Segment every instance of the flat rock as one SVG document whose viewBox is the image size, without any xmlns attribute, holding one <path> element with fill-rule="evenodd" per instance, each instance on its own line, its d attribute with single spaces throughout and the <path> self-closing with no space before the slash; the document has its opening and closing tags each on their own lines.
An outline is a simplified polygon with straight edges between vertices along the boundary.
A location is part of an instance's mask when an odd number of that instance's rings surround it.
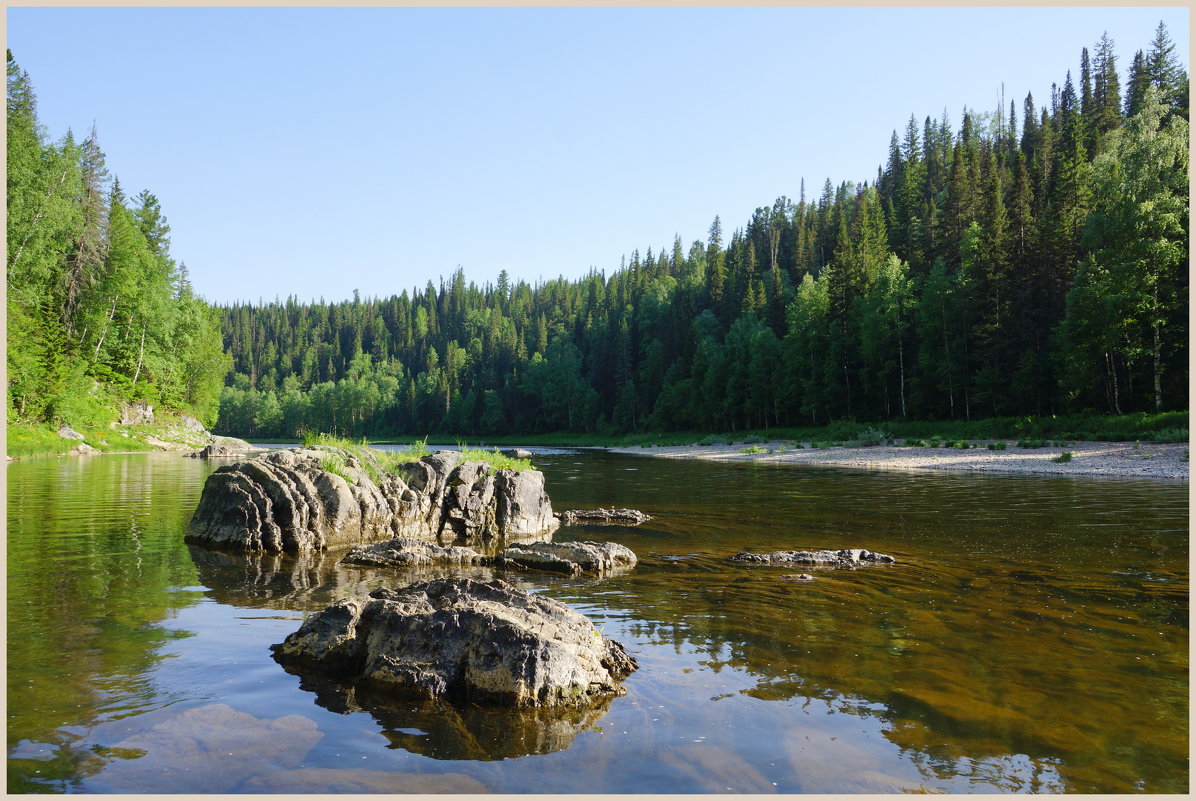
<svg viewBox="0 0 1196 801">
<path fill-rule="evenodd" d="M 502 454 L 511 458 L 529 460 L 535 456 L 532 452 L 522 448 L 511 448 L 500 451 Z"/>
<path fill-rule="evenodd" d="M 498 563 L 505 566 L 516 565 L 520 567 L 570 574 L 589 573 L 604 575 L 619 569 L 634 567 L 638 558 L 629 548 L 613 542 L 576 541 L 522 544 L 504 549 L 498 554 Z"/>
<path fill-rule="evenodd" d="M 762 554 L 742 552 L 730 557 L 730 561 L 748 564 L 779 565 L 808 565 L 834 567 L 854 567 L 873 564 L 894 563 L 895 559 L 891 556 L 860 549 L 839 549 L 841 550 L 787 551 L 778 551 Z"/>
<path fill-rule="evenodd" d="M 371 566 L 400 567 L 416 567 L 445 564 L 450 565 L 483 565 L 493 561 L 471 548 L 460 546 L 442 547 L 419 540 L 407 538 L 396 538 L 378 543 L 356 547 L 342 558 L 343 563 Z"/>
<path fill-rule="evenodd" d="M 584 510 L 567 510 L 560 513 L 561 522 L 567 524 L 627 525 L 637 525 L 649 521 L 652 517 L 640 511 L 627 508 L 599 508 Z"/>
<path fill-rule="evenodd" d="M 365 596 L 346 598 L 309 617 L 298 630 L 271 648 L 277 660 L 294 673 L 313 670 L 341 680 L 359 682 L 372 689 L 426 698 L 489 703 L 520 708 L 585 706 L 626 692 L 619 682 L 638 667 L 621 644 L 603 637 L 586 618 L 559 601 L 520 590 L 501 580 L 482 582 L 466 579 L 437 579 L 396 590 L 381 587 Z"/>
<path fill-rule="evenodd" d="M 74 455 L 93 455 L 101 453 L 101 451 L 85 443 L 80 443 L 71 449 L 70 453 Z"/>
</svg>

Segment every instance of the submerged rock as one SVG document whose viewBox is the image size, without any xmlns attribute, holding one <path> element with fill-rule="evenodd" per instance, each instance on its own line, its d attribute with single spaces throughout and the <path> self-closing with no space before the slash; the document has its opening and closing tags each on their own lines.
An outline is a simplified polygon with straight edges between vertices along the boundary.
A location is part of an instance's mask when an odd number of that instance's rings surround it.
<svg viewBox="0 0 1196 801">
<path fill-rule="evenodd" d="M 396 538 L 387 541 L 356 547 L 342 558 L 342 563 L 372 566 L 401 567 L 415 567 L 435 565 L 483 565 L 494 561 L 470 548 L 461 546 L 443 547 L 410 538 Z"/>
<path fill-rule="evenodd" d="M 561 512 L 559 516 L 563 524 L 627 525 L 638 525 L 653 519 L 649 515 L 637 510 L 626 508 L 600 508 L 587 510 L 568 510 Z"/>
<path fill-rule="evenodd" d="M 487 702 L 523 708 L 584 706 L 626 692 L 619 682 L 638 667 L 621 644 L 603 637 L 586 618 L 559 601 L 523 591 L 503 581 L 480 582 L 469 579 L 438 579 L 397 590 L 382 588 L 365 595 L 345 599 L 308 618 L 298 630 L 271 648 L 277 660 L 296 673 L 311 669 L 338 679 L 359 682 L 370 688 L 423 697 Z"/>
<path fill-rule="evenodd" d="M 589 573 L 605 575 L 622 568 L 632 568 L 638 560 L 634 552 L 622 545 L 612 542 L 544 542 L 522 543 L 504 548 L 494 556 L 481 553 L 472 548 L 459 546 L 443 547 L 408 538 L 396 538 L 387 541 L 355 547 L 341 561 L 346 564 L 406 568 L 438 565 L 455 566 L 482 566 L 495 565 L 506 568 L 530 569 L 569 574 Z"/>
<path fill-rule="evenodd" d="M 402 537 L 443 544 L 455 541 L 471 542 L 542 535 L 559 527 L 544 489 L 543 475 L 537 471 L 492 470 L 483 462 L 460 463 L 460 453 L 444 451 L 398 466 L 393 474 L 384 470 L 370 451 L 358 453 L 326 446 L 273 451 L 219 468 L 208 477 L 185 540 L 204 546 L 256 552 L 311 552 L 342 545 L 354 545 Z"/>
<path fill-rule="evenodd" d="M 838 550 L 792 551 L 779 551 L 763 554 L 742 552 L 730 557 L 730 561 L 749 564 L 782 565 L 792 565 L 796 564 L 837 567 L 852 567 L 869 564 L 894 563 L 895 559 L 891 556 L 860 549 L 842 549 Z"/>
<path fill-rule="evenodd" d="M 637 563 L 637 557 L 629 548 L 614 542 L 577 541 L 573 542 L 523 544 L 503 549 L 497 558 L 500 565 L 516 565 L 521 567 L 570 574 L 586 572 L 603 575 L 621 568 L 631 568 Z"/>
</svg>

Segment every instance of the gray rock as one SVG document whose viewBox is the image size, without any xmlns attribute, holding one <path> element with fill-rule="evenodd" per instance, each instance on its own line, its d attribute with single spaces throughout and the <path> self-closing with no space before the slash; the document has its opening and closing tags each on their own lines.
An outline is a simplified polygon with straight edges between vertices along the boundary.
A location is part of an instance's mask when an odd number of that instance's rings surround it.
<svg viewBox="0 0 1196 801">
<path fill-rule="evenodd" d="M 101 451 L 85 443 L 80 443 L 71 449 L 70 453 L 74 455 L 93 455 L 100 454 Z"/>
<path fill-rule="evenodd" d="M 499 565 L 516 565 L 521 567 L 573 575 L 582 572 L 604 575 L 619 569 L 633 567 L 638 559 L 631 550 L 620 544 L 612 542 L 576 541 L 572 542 L 523 544 L 503 549 L 498 556 Z"/>
<path fill-rule="evenodd" d="M 407 538 L 397 538 L 370 545 L 357 546 L 342 558 L 343 563 L 371 566 L 402 567 L 418 567 L 444 564 L 470 566 L 489 564 L 492 560 L 470 548 L 459 546 L 442 547 L 419 540 Z"/>
<path fill-rule="evenodd" d="M 203 424 L 198 419 L 182 413 L 179 417 L 179 426 L 185 430 L 197 433 L 205 434 L 207 431 Z"/>
<path fill-rule="evenodd" d="M 559 517 L 564 524 L 628 525 L 637 525 L 649 521 L 652 517 L 640 511 L 627 508 L 599 508 L 587 510 L 567 510 L 560 513 Z"/>
<path fill-rule="evenodd" d="M 796 564 L 835 567 L 852 567 L 871 564 L 894 563 L 895 559 L 891 556 L 872 552 L 862 549 L 841 549 L 839 550 L 792 551 L 779 551 L 763 554 L 742 552 L 730 557 L 730 561 L 748 564 L 783 565 L 792 565 Z"/>
<path fill-rule="evenodd" d="M 359 455 L 339 448 L 315 447 L 272 451 L 219 468 L 208 477 L 185 541 L 210 547 L 244 551 L 301 553 L 404 537 L 440 544 L 484 542 L 504 538 L 523 538 L 551 533 L 559 524 L 553 516 L 541 472 L 501 470 L 493 473 L 482 461 L 459 464 L 460 454 L 446 451 L 398 467 L 395 475 L 384 471 L 369 450 Z"/>
<path fill-rule="evenodd" d="M 154 415 L 152 405 L 141 401 L 135 401 L 131 403 L 121 403 L 119 424 L 125 426 L 146 424 L 154 422 Z"/>
<path fill-rule="evenodd" d="M 61 437 L 83 441 L 86 437 L 81 433 L 76 431 L 64 423 L 57 429 L 57 434 Z"/>
<path fill-rule="evenodd" d="M 335 678 L 362 683 L 365 687 L 419 697 L 491 703 L 519 708 L 585 706 L 626 692 L 619 682 L 638 667 L 620 644 L 602 636 L 587 619 L 559 601 L 520 590 L 503 581 L 479 582 L 468 579 L 438 579 L 397 590 L 382 588 L 365 595 L 345 599 L 308 618 L 296 632 L 271 648 L 277 660 L 295 673 L 310 669 Z"/>
<path fill-rule="evenodd" d="M 532 459 L 534 455 L 532 452 L 522 448 L 511 448 L 500 451 L 502 454 L 511 458 L 517 459 L 528 460 Z"/>
<path fill-rule="evenodd" d="M 199 450 L 184 454 L 184 456 L 203 459 L 226 458 L 236 458 L 242 456 L 243 452 L 232 449 L 222 445 L 210 444 Z"/>
</svg>

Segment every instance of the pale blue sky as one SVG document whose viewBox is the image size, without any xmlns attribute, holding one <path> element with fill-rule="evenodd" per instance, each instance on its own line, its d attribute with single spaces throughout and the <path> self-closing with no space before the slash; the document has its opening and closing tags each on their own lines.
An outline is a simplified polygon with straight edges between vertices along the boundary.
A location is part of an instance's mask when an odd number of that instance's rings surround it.
<svg viewBox="0 0 1196 801">
<path fill-rule="evenodd" d="M 915 117 L 948 115 L 956 129 L 963 109 L 995 110 L 1002 90 L 1019 108 L 1028 90 L 1041 107 L 1069 70 L 1078 79 L 1080 52 L 1107 31 L 1115 42 L 1122 79 L 1136 49 L 1147 49 L 1162 19 L 1188 66 L 1188 8 L 793 8 L 321 8 L 8 8 L 8 45 L 35 85 L 42 123 L 53 138 L 96 127 L 110 167 L 130 196 L 146 187 L 158 196 L 172 229 L 172 255 L 188 264 L 197 290 L 212 302 L 282 298 L 389 296 L 450 274 L 459 264 L 478 285 L 496 279 L 501 268 L 528 281 L 617 269 L 622 255 L 702 238 L 717 213 L 728 233 L 780 195 L 817 197 L 824 181 L 871 181 L 886 157 L 890 133 Z"/>
</svg>

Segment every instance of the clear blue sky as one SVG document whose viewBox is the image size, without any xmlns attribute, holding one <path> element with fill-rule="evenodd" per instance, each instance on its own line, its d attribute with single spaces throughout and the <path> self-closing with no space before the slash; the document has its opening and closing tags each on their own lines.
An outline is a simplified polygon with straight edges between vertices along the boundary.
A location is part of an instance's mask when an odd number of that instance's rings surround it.
<svg viewBox="0 0 1196 801">
<path fill-rule="evenodd" d="M 463 268 L 468 281 L 493 282 L 501 269 L 528 281 L 617 269 L 622 255 L 704 238 L 716 214 L 728 233 L 781 195 L 817 197 L 824 181 L 871 181 L 887 153 L 890 133 L 910 118 L 947 114 L 957 129 L 963 107 L 994 111 L 1002 92 L 1019 107 L 1029 90 L 1041 107 L 1069 70 L 1078 79 L 1080 52 L 1107 31 L 1115 42 L 1122 79 L 1136 49 L 1147 49 L 1162 19 L 1188 66 L 1188 8 L 455 8 L 212 8 L 8 8 L 8 45 L 35 85 L 41 121 L 53 138 L 95 126 L 110 168 L 130 196 L 146 188 L 158 195 L 172 229 L 172 255 L 188 264 L 197 290 L 212 302 L 300 297 L 390 296 Z"/>
</svg>

